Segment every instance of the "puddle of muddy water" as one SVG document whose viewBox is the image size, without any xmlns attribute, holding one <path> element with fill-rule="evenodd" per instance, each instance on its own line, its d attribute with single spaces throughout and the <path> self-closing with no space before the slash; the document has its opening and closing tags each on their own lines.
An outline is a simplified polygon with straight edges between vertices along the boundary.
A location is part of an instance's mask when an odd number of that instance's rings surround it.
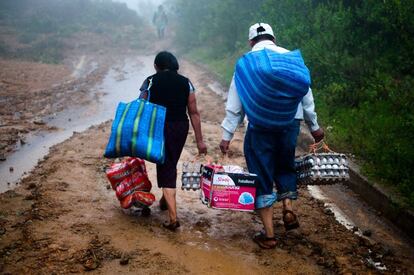
<svg viewBox="0 0 414 275">
<path fill-rule="evenodd" d="M 50 147 L 67 139 L 75 132 L 80 132 L 85 130 L 89 127 L 103 122 L 113 118 L 117 105 L 121 101 L 128 102 L 138 97 L 139 88 L 146 77 L 153 73 L 153 56 L 142 56 L 132 60 L 126 60 L 122 67 L 110 70 L 101 84 L 97 85 L 91 92 L 92 101 L 91 104 L 84 106 L 75 106 L 55 115 L 44 118 L 49 126 L 55 126 L 60 130 L 49 132 L 42 132 L 30 135 L 26 138 L 26 144 L 19 147 L 16 152 L 8 156 L 7 160 L 0 163 L 0 192 L 4 192 L 15 187 L 21 178 L 29 173 L 34 167 L 40 159 L 47 155 Z"/>
</svg>

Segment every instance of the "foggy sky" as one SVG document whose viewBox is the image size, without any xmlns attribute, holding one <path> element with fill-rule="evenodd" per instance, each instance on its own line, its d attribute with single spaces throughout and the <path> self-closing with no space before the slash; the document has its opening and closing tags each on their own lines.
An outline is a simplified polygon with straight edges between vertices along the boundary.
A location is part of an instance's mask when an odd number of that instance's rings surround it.
<svg viewBox="0 0 414 275">
<path fill-rule="evenodd" d="M 129 8 L 136 11 L 138 14 L 143 15 L 145 15 L 141 13 L 143 12 L 141 8 L 140 10 L 140 7 L 147 6 L 151 6 L 156 7 L 164 2 L 164 0 L 112 0 L 115 2 L 122 2 L 127 4 L 128 8 Z M 151 12 L 152 14 L 152 9 Z"/>
</svg>

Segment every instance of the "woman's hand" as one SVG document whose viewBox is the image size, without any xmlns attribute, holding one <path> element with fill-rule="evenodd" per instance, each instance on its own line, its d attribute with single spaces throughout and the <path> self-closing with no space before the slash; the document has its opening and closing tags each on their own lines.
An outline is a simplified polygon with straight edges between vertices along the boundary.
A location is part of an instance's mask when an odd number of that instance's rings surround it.
<svg viewBox="0 0 414 275">
<path fill-rule="evenodd" d="M 198 153 L 201 155 L 202 154 L 207 154 L 207 148 L 206 144 L 202 141 L 201 142 L 197 142 Z"/>
</svg>

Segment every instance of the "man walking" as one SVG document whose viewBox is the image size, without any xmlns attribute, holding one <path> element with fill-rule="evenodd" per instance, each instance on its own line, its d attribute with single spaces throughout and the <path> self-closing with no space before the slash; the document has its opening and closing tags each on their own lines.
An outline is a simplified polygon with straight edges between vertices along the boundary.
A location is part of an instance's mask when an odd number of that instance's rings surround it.
<svg viewBox="0 0 414 275">
<path fill-rule="evenodd" d="M 258 175 L 258 185 L 255 206 L 263 223 L 265 232 L 255 235 L 254 240 L 261 248 L 274 248 L 276 244 L 273 226 L 273 204 L 277 201 L 283 201 L 283 220 L 286 231 L 299 227 L 298 220 L 292 209 L 292 200 L 297 200 L 296 174 L 294 164 L 296 142 L 300 126 L 300 120 L 304 119 L 308 126 L 316 142 L 322 141 L 324 133 L 317 123 L 317 116 L 315 112 L 312 92 L 310 88 L 310 78 L 309 73 L 298 51 L 291 52 L 281 47 L 276 46 L 274 33 L 270 25 L 263 23 L 257 23 L 249 28 L 249 41 L 252 51 L 246 54 L 238 61 L 235 74 L 230 85 L 226 107 L 226 116 L 221 125 L 223 130 L 223 136 L 220 146 L 222 152 L 227 153 L 229 145 L 235 131 L 246 115 L 249 121 L 244 143 L 244 153 L 249 171 Z M 275 183 L 277 194 L 272 190 Z"/>
<path fill-rule="evenodd" d="M 168 20 L 167 16 L 162 5 L 159 5 L 158 10 L 154 13 L 153 18 L 153 24 L 156 26 L 157 30 L 158 37 L 159 39 L 163 39 L 164 37 L 164 33 Z"/>
</svg>

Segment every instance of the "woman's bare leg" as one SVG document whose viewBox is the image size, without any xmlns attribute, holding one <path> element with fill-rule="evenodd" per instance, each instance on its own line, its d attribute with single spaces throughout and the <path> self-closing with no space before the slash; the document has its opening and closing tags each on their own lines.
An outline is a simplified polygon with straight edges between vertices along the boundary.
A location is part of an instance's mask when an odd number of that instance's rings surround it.
<svg viewBox="0 0 414 275">
<path fill-rule="evenodd" d="M 174 188 L 163 188 L 163 195 L 167 204 L 168 208 L 169 217 L 170 219 L 170 223 L 173 223 L 177 221 L 176 201 L 176 189 Z"/>
</svg>

